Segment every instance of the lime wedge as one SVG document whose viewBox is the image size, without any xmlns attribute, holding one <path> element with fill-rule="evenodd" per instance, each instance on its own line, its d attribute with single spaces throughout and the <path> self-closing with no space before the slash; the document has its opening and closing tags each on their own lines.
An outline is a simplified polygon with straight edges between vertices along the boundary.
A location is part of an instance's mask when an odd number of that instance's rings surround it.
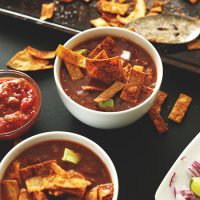
<svg viewBox="0 0 200 200">
<path fill-rule="evenodd" d="M 200 197 L 200 177 L 193 177 L 190 182 L 190 188 L 192 191 L 196 196 Z"/>
</svg>

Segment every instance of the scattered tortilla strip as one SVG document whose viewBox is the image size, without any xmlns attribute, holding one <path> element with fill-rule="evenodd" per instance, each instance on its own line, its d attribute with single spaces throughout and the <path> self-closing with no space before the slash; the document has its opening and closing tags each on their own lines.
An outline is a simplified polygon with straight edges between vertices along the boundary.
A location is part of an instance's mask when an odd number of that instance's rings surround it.
<svg viewBox="0 0 200 200">
<path fill-rule="evenodd" d="M 40 19 L 43 20 L 51 19 L 53 16 L 54 11 L 55 3 L 50 3 L 48 4 L 42 4 L 42 7 Z"/>
<path fill-rule="evenodd" d="M 19 161 L 15 161 L 11 166 L 11 168 L 8 174 L 8 179 L 12 180 L 16 180 L 20 186 L 21 182 L 20 171 L 20 162 Z"/>
<path fill-rule="evenodd" d="M 96 79 L 108 84 L 112 83 L 117 80 L 122 81 L 124 77 L 123 76 L 123 69 L 120 63 L 120 58 L 118 57 L 111 57 L 113 58 L 103 59 L 87 59 L 86 61 L 86 65 L 88 73 L 88 75 L 92 78 Z"/>
<path fill-rule="evenodd" d="M 187 44 L 187 48 L 190 50 L 195 50 L 200 49 L 200 39 L 196 39 L 198 40 L 195 40 Z"/>
<path fill-rule="evenodd" d="M 101 102 L 105 101 L 112 98 L 116 93 L 123 89 L 124 85 L 125 84 L 119 81 L 116 81 L 116 82 L 104 91 L 96 98 L 93 100 L 98 103 Z"/>
<path fill-rule="evenodd" d="M 140 92 L 144 82 L 145 74 L 146 73 L 135 70 L 132 67 L 129 72 L 128 78 L 120 96 L 120 98 L 121 98 L 129 102 L 134 104 L 137 103 Z"/>
<path fill-rule="evenodd" d="M 148 111 L 150 117 L 154 124 L 156 129 L 157 129 L 158 133 L 160 133 L 160 134 L 164 132 L 168 131 L 168 128 L 159 112 L 158 112 L 154 109 L 150 109 L 149 112 Z"/>
<path fill-rule="evenodd" d="M 35 192 L 33 192 L 33 194 L 34 200 L 48 200 L 48 199 L 44 193 L 45 192 L 37 191 Z"/>
<path fill-rule="evenodd" d="M 57 49 L 56 50 L 56 55 L 63 59 L 66 63 L 69 63 L 73 65 L 85 68 L 85 64 L 86 58 L 82 55 L 69 49 L 64 47 L 65 46 L 59 45 Z"/>
<path fill-rule="evenodd" d="M 82 90 L 87 91 L 103 91 L 107 88 L 98 86 L 86 85 L 88 86 L 81 86 Z"/>
<path fill-rule="evenodd" d="M 7 66 L 13 69 L 23 71 L 30 71 L 43 70 L 53 68 L 53 65 L 49 65 L 49 61 L 47 60 L 36 58 L 30 55 L 28 52 L 27 48 L 19 52 L 15 55 L 8 61 Z"/>
<path fill-rule="evenodd" d="M 168 94 L 162 91 L 159 91 L 155 101 L 154 102 L 152 106 L 152 107 L 156 112 L 160 113 L 162 104 L 163 104 L 168 95 Z"/>
<path fill-rule="evenodd" d="M 199 1 L 197 0 L 189 0 L 190 3 L 195 4 Z"/>
<path fill-rule="evenodd" d="M 30 193 L 28 193 L 26 189 L 21 189 L 20 193 L 19 198 L 18 200 L 32 200 L 32 197 Z"/>
<path fill-rule="evenodd" d="M 109 23 L 105 20 L 102 18 L 101 17 L 94 19 L 90 20 L 90 22 L 92 25 L 96 27 L 109 26 Z"/>
<path fill-rule="evenodd" d="M 37 58 L 44 59 L 53 59 L 55 56 L 55 51 L 41 51 L 31 47 L 32 46 L 28 46 L 27 49 L 29 54 Z"/>
<path fill-rule="evenodd" d="M 107 54 L 111 51 L 115 43 L 114 39 L 112 37 L 108 36 L 101 42 L 101 43 L 97 45 L 97 46 L 88 56 L 88 58 L 93 58 L 99 54 L 102 50 L 105 50 Z"/>
<path fill-rule="evenodd" d="M 23 181 L 24 181 L 32 177 L 37 176 L 44 176 L 42 177 L 50 175 L 53 162 L 54 163 L 56 163 L 56 160 L 51 160 L 46 162 L 45 162 L 29 166 L 25 168 L 20 169 L 20 174 Z"/>
<path fill-rule="evenodd" d="M 190 104 L 192 100 L 192 98 L 182 93 L 181 92 L 177 100 L 174 105 L 172 110 L 168 117 L 168 119 L 169 119 L 178 123 L 181 123 Z"/>
<path fill-rule="evenodd" d="M 111 1 L 102 0 L 97 3 L 97 4 L 100 10 L 102 10 L 102 11 L 111 13 L 116 14 L 122 15 L 126 14 L 129 8 L 129 4 L 121 3 L 116 3 L 112 1 Z"/>
<path fill-rule="evenodd" d="M 107 59 L 108 58 L 107 54 L 105 50 L 102 50 L 96 57 L 95 55 L 95 59 Z"/>
<path fill-rule="evenodd" d="M 119 15 L 117 15 L 117 19 L 120 23 L 124 24 L 128 24 L 129 23 L 135 19 L 142 17 L 144 17 L 146 12 L 146 5 L 144 0 L 137 0 L 136 3 L 134 10 L 126 17 L 122 17 Z"/>
<path fill-rule="evenodd" d="M 3 199 L 8 200 L 19 200 L 20 191 L 19 188 L 18 182 L 15 180 L 3 180 L 2 182 L 1 180 L 2 193 Z"/>
<path fill-rule="evenodd" d="M 68 63 L 65 62 L 65 58 L 64 61 L 64 62 L 67 69 L 69 73 L 72 80 L 74 81 L 82 79 L 84 76 L 79 67 L 72 64 Z"/>
<path fill-rule="evenodd" d="M 112 200 L 114 189 L 113 184 L 111 183 L 107 183 L 109 184 L 104 184 L 98 185 L 90 190 L 86 195 L 85 198 L 85 200 Z"/>
</svg>

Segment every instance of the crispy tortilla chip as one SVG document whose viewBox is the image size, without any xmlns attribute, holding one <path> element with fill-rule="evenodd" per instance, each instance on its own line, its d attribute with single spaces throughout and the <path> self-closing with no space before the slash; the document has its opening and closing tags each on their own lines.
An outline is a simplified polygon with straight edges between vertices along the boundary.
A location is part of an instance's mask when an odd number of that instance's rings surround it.
<svg viewBox="0 0 200 200">
<path fill-rule="evenodd" d="M 192 98 L 182 93 L 181 92 L 177 100 L 174 105 L 172 110 L 168 117 L 168 119 L 169 119 L 178 123 L 181 123 L 190 104 L 192 100 Z"/>
<path fill-rule="evenodd" d="M 21 189 L 20 193 L 19 198 L 18 200 L 32 200 L 32 195 L 29 193 L 28 193 L 26 189 Z"/>
<path fill-rule="evenodd" d="M 81 86 L 82 90 L 87 91 L 103 91 L 107 88 L 98 86 L 86 85 L 88 86 Z"/>
<path fill-rule="evenodd" d="M 150 11 L 150 12 L 155 13 L 161 13 L 162 11 L 162 7 L 160 6 L 156 6 L 158 7 L 153 7 Z"/>
<path fill-rule="evenodd" d="M 102 50 L 105 50 L 108 55 L 109 55 L 109 53 L 112 49 L 115 43 L 114 39 L 110 36 L 108 36 L 98 45 L 97 46 L 88 56 L 88 58 L 93 58 L 99 54 Z"/>
<path fill-rule="evenodd" d="M 117 15 L 117 19 L 120 23 L 124 24 L 128 24 L 129 23 L 135 19 L 142 17 L 144 17 L 146 12 L 146 5 L 144 0 L 137 0 L 136 3 L 134 10 L 126 17 L 122 17 L 119 15 Z"/>
<path fill-rule="evenodd" d="M 33 192 L 33 194 L 34 200 L 48 200 L 48 199 L 44 193 L 45 192 L 37 191 L 35 192 Z"/>
<path fill-rule="evenodd" d="M 98 200 L 98 187 L 94 187 L 96 188 L 91 188 L 93 189 L 89 190 L 89 193 L 88 191 L 85 197 L 85 200 Z"/>
<path fill-rule="evenodd" d="M 120 62 L 120 58 L 118 57 L 111 57 L 113 58 L 103 59 L 87 59 L 86 61 L 86 65 L 88 73 L 88 75 L 92 78 L 96 79 L 108 84 L 112 83 L 117 80 L 122 81 L 124 77 L 123 76 L 123 70 Z"/>
<path fill-rule="evenodd" d="M 105 20 L 102 18 L 101 17 L 94 19 L 90 20 L 90 22 L 93 26 L 98 27 L 109 26 L 109 23 Z"/>
<path fill-rule="evenodd" d="M 18 183 L 16 180 L 5 180 L 1 181 L 2 196 L 4 200 L 19 200 L 20 191 Z"/>
<path fill-rule="evenodd" d="M 162 105 L 167 97 L 169 95 L 167 93 L 160 91 L 159 91 L 155 101 L 154 102 L 152 106 L 153 109 L 159 113 L 160 113 Z"/>
<path fill-rule="evenodd" d="M 79 53 L 73 51 L 61 45 L 60 44 L 56 50 L 56 55 L 63 59 L 66 62 L 64 63 L 69 63 L 73 65 L 85 68 L 85 64 L 86 58 L 82 55 Z"/>
<path fill-rule="evenodd" d="M 195 4 L 199 1 L 197 0 L 189 0 L 190 3 Z"/>
<path fill-rule="evenodd" d="M 162 133 L 168 131 L 168 128 L 159 112 L 158 113 L 155 109 L 151 108 L 148 112 L 150 117 L 153 122 L 156 129 L 157 129 L 158 133 Z"/>
<path fill-rule="evenodd" d="M 42 4 L 42 7 L 40 19 L 42 20 L 51 19 L 53 16 L 54 11 L 55 3 L 50 3 L 48 4 Z"/>
<path fill-rule="evenodd" d="M 20 186 L 21 182 L 20 169 L 20 162 L 19 161 L 15 161 L 11 166 L 11 170 L 10 168 L 8 175 L 8 179 L 12 180 L 16 180 Z"/>
<path fill-rule="evenodd" d="M 190 50 L 195 50 L 200 49 L 200 39 L 196 39 L 198 40 L 195 40 L 187 44 L 187 48 Z"/>
<path fill-rule="evenodd" d="M 96 57 L 95 55 L 95 59 L 107 59 L 108 58 L 107 54 L 105 50 L 102 50 Z"/>
<path fill-rule="evenodd" d="M 131 68 L 127 77 L 128 77 L 124 88 L 123 89 L 122 94 L 121 92 L 120 98 L 121 98 L 129 102 L 134 104 L 137 103 L 140 92 L 142 87 L 144 83 L 145 73 L 143 72 L 137 71 L 139 70 L 133 70 L 135 69 Z"/>
<path fill-rule="evenodd" d="M 140 98 L 140 102 L 142 102 L 152 94 L 153 90 L 152 88 L 144 86 L 142 86 L 141 91 Z"/>
<path fill-rule="evenodd" d="M 116 3 L 113 1 L 100 0 L 97 4 L 100 10 L 101 10 L 105 12 L 109 12 L 110 13 L 122 15 L 126 14 L 129 8 L 129 4 L 121 3 Z"/>
<path fill-rule="evenodd" d="M 116 93 L 123 89 L 124 85 L 125 84 L 119 81 L 116 81 L 116 82 L 104 91 L 96 98 L 93 100 L 98 103 L 101 102 L 105 101 L 112 98 Z"/>
<path fill-rule="evenodd" d="M 13 69 L 23 71 L 30 71 L 43 70 L 53 68 L 53 65 L 49 65 L 49 61 L 47 60 L 36 58 L 30 55 L 28 52 L 27 48 L 19 52 L 15 55 L 8 61 L 7 66 Z"/>
<path fill-rule="evenodd" d="M 55 51 L 41 51 L 31 47 L 32 46 L 28 46 L 27 49 L 29 54 L 37 58 L 44 59 L 53 59 L 55 56 Z"/>
</svg>

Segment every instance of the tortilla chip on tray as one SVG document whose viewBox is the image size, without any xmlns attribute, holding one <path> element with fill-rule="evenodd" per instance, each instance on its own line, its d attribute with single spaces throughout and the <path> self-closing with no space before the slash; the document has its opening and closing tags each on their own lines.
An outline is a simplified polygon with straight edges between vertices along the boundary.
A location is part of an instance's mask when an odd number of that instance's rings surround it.
<svg viewBox="0 0 200 200">
<path fill-rule="evenodd" d="M 85 57 L 79 53 L 76 52 L 64 47 L 65 46 L 59 45 L 56 50 L 56 55 L 63 59 L 66 63 L 69 63 L 79 67 L 85 68 L 85 65 L 86 57 Z"/>
<path fill-rule="evenodd" d="M 22 188 L 20 192 L 19 199 L 17 200 L 32 200 L 32 195 L 30 193 L 29 194 L 27 190 L 23 188 L 23 190 Z M 36 198 L 36 200 L 37 200 L 37 199 Z"/>
<path fill-rule="evenodd" d="M 42 70 L 49 69 L 53 68 L 53 65 L 49 64 L 49 61 L 47 60 L 36 58 L 30 55 L 28 52 L 27 48 L 25 48 L 25 49 L 19 52 L 15 55 L 7 62 L 7 66 L 13 69 L 21 71 L 31 71 Z"/>
<path fill-rule="evenodd" d="M 106 20 L 101 17 L 98 18 L 90 20 L 90 23 L 94 26 L 96 27 L 109 26 L 109 24 Z"/>
<path fill-rule="evenodd" d="M 42 7 L 40 19 L 43 20 L 51 19 L 52 18 L 54 13 L 55 3 L 51 3 L 47 4 L 43 3 L 45 4 L 42 4 Z"/>
<path fill-rule="evenodd" d="M 92 78 L 102 81 L 102 82 L 110 84 L 117 80 L 122 81 L 124 77 L 123 76 L 123 71 L 122 67 L 120 63 L 120 59 L 117 55 L 117 57 L 107 58 L 109 59 L 87 59 L 86 61 L 86 65 L 88 73 L 88 75 Z"/>
<path fill-rule="evenodd" d="M 190 50 L 195 50 L 200 49 L 200 39 L 197 39 L 187 44 L 187 48 Z"/>
<path fill-rule="evenodd" d="M 97 45 L 97 46 L 88 56 L 88 58 L 93 58 L 99 54 L 102 50 L 105 50 L 108 55 L 111 50 L 112 50 L 115 43 L 114 39 L 112 37 L 108 36 L 101 42 L 101 43 Z"/>
<path fill-rule="evenodd" d="M 100 0 L 97 4 L 100 10 L 102 10 L 102 11 L 111 13 L 116 14 L 122 15 L 126 14 L 129 8 L 129 4 L 121 3 L 117 3 L 112 1 Z"/>
<path fill-rule="evenodd" d="M 168 117 L 168 119 L 169 119 L 177 123 L 181 123 L 190 104 L 192 100 L 192 98 L 187 95 L 186 95 L 182 93 L 180 93 L 180 94 L 174 105 L 172 110 Z"/>
<path fill-rule="evenodd" d="M 53 59 L 55 56 L 55 51 L 41 51 L 31 47 L 32 46 L 28 46 L 27 49 L 29 54 L 37 58 L 44 59 Z"/>
<path fill-rule="evenodd" d="M 126 84 L 125 85 L 120 96 L 120 98 L 121 98 L 129 102 L 134 104 L 137 103 L 140 92 L 142 87 L 144 83 L 145 73 L 137 70 L 135 70 L 132 68 L 131 68 L 128 73 L 127 78 Z"/>
<path fill-rule="evenodd" d="M 123 89 L 124 85 L 125 84 L 119 81 L 117 81 L 113 84 L 99 95 L 98 97 L 93 100 L 98 103 L 101 102 L 105 101 L 112 98 L 116 93 Z"/>
</svg>

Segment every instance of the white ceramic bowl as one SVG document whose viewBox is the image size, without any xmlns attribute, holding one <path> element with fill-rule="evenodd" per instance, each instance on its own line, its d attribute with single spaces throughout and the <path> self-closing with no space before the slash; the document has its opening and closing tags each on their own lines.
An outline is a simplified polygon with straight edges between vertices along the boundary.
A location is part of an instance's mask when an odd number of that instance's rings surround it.
<svg viewBox="0 0 200 200">
<path fill-rule="evenodd" d="M 17 145 L 7 153 L 7 154 L 3 159 L 0 164 L 0 179 L 1 181 L 3 177 L 5 172 L 8 167 L 20 154 L 24 152 L 31 147 L 39 143 L 48 141 L 57 140 L 68 141 L 75 142 L 81 144 L 89 149 L 93 152 L 103 161 L 107 168 L 111 176 L 112 182 L 114 185 L 114 191 L 113 200 L 117 200 L 119 187 L 118 178 L 116 170 L 113 163 L 110 158 L 107 154 L 101 147 L 91 140 L 83 136 L 73 133 L 67 132 L 55 131 L 53 132 L 48 132 L 39 134 L 31 137 L 23 141 Z"/>
<path fill-rule="evenodd" d="M 140 118 L 149 110 L 153 103 L 159 90 L 162 81 L 163 73 L 163 68 L 162 64 L 161 59 L 158 53 L 151 43 L 141 36 L 140 35 L 129 30 L 115 27 L 103 27 L 101 28 L 95 28 L 84 31 L 73 37 L 64 44 L 65 47 L 72 49 L 81 43 L 90 39 L 101 37 L 105 37 L 109 35 L 115 37 L 121 37 L 126 39 L 135 43 L 144 49 L 151 57 L 155 63 L 157 71 L 157 80 L 156 85 L 153 92 L 150 97 L 149 97 L 143 102 L 137 106 L 127 110 L 116 112 L 105 112 L 92 110 L 82 106 L 77 103 L 67 96 L 62 87 L 60 80 L 60 72 L 62 61 L 59 57 L 56 57 L 54 65 L 54 76 L 57 88 L 62 101 L 66 107 L 71 113 L 73 115 L 79 120 L 88 125 L 96 128 L 107 129 L 119 128 L 130 124 L 134 122 Z"/>
</svg>

